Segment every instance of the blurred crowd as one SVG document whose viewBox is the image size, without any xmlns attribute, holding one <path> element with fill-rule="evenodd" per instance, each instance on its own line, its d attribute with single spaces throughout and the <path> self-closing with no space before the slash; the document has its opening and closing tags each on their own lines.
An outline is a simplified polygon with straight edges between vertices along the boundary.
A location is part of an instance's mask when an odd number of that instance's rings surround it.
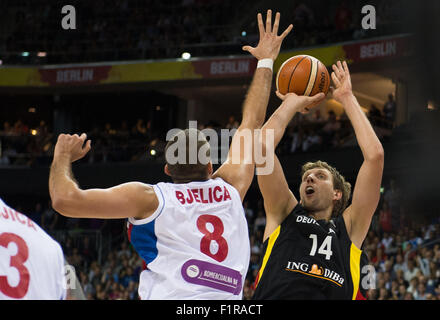
<svg viewBox="0 0 440 320">
<path fill-rule="evenodd" d="M 163 136 L 152 129 L 151 121 L 140 118 L 132 121 L 122 120 L 118 126 L 108 122 L 101 126 L 95 125 L 85 131 L 93 143 L 93 147 L 83 160 L 88 163 L 128 162 L 158 159 L 162 162 L 166 143 Z M 333 110 L 328 111 L 324 117 L 319 109 L 306 117 L 298 113 L 291 121 L 276 151 L 280 155 L 329 150 L 356 145 L 353 129 L 345 112 L 338 116 Z M 19 119 L 15 121 L 4 121 L 3 126 L 0 130 L 0 166 L 17 165 L 26 165 L 30 166 L 47 165 L 51 163 L 56 137 L 45 121 L 41 120 L 38 126 L 33 127 Z M 395 118 L 396 103 L 391 93 L 388 101 L 381 110 L 372 104 L 367 114 L 376 131 L 377 136 L 383 141 L 391 135 Z M 209 128 L 216 130 L 220 137 L 221 129 L 237 129 L 240 123 L 234 116 L 230 116 L 227 122 L 221 124 L 214 121 L 197 124 L 200 130 Z"/>
<path fill-rule="evenodd" d="M 98 0 L 85 2 L 77 0 L 73 0 L 68 3 L 76 8 L 76 29 L 64 30 L 61 26 L 61 21 L 65 14 L 60 14 L 63 4 L 56 5 L 50 0 L 27 1 L 23 0 L 5 0 L 0 3 L 0 10 L 4 15 L 0 23 L 0 56 L 4 64 L 43 64 L 127 60 L 179 58 L 183 52 L 188 51 L 194 56 L 207 56 L 240 54 L 243 43 L 255 45 L 258 40 L 258 35 L 254 11 L 271 5 L 262 0 L 253 2 L 251 6 L 246 1 L 218 0 L 173 0 L 169 1 L 147 0 Z M 402 20 L 402 7 L 398 0 L 373 1 L 369 3 L 375 6 L 379 28 L 366 32 L 361 26 L 363 0 L 349 1 L 344 0 L 336 2 L 322 1 L 291 1 L 283 5 L 282 11 L 285 27 L 291 22 L 295 27 L 294 36 L 288 37 L 284 48 L 304 47 L 399 33 L 408 27 Z"/>
</svg>

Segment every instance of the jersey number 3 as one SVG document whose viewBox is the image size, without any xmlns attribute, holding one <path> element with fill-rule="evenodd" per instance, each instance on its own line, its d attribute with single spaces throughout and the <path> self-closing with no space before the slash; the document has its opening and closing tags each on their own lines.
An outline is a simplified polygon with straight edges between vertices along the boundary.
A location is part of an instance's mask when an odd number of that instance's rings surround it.
<svg viewBox="0 0 440 320">
<path fill-rule="evenodd" d="M 204 234 L 204 236 L 201 240 L 200 247 L 201 252 L 209 256 L 219 262 L 225 260 L 228 254 L 228 245 L 226 239 L 222 237 L 224 230 L 224 226 L 222 220 L 216 216 L 212 215 L 201 215 L 197 220 L 197 227 L 200 232 Z M 211 252 L 211 244 L 212 240 L 216 242 L 218 246 L 218 250 L 214 253 Z M 209 222 L 213 227 L 212 232 L 207 229 L 207 225 Z"/>
<path fill-rule="evenodd" d="M 331 236 L 327 236 L 321 245 L 318 250 L 318 253 L 321 254 L 325 255 L 325 260 L 330 260 L 332 254 L 331 245 L 332 238 Z M 318 242 L 316 234 L 310 234 L 309 238 L 313 239 L 312 247 L 310 252 L 310 256 L 314 256 L 316 254 L 317 246 Z"/>
<path fill-rule="evenodd" d="M 0 291 L 7 296 L 17 299 L 23 298 L 26 294 L 29 288 L 30 276 L 28 269 L 24 265 L 28 258 L 29 254 L 28 247 L 26 243 L 22 238 L 15 234 L 11 233 L 2 233 L 0 236 L 0 246 L 1 246 L 7 249 L 10 242 L 16 243 L 17 249 L 17 254 L 10 257 L 10 267 L 14 268 L 18 271 L 19 275 L 19 281 L 17 286 L 13 287 L 9 285 L 8 281 L 7 276 L 0 276 Z"/>
</svg>

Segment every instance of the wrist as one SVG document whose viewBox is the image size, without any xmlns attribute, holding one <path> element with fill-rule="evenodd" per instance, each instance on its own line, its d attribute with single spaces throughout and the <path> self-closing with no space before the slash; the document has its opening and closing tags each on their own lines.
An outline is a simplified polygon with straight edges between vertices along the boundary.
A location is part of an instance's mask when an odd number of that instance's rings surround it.
<svg viewBox="0 0 440 320">
<path fill-rule="evenodd" d="M 346 93 L 345 94 L 340 96 L 339 98 L 340 102 L 344 104 L 345 102 L 349 102 L 350 101 L 354 98 L 355 98 L 355 97 L 352 91 Z"/>
<path fill-rule="evenodd" d="M 270 58 L 264 58 L 266 59 L 262 59 L 258 60 L 257 67 L 258 68 L 267 68 L 273 71 L 273 68 L 274 60 Z"/>
<path fill-rule="evenodd" d="M 53 160 L 54 162 L 63 163 L 71 163 L 71 155 L 67 153 L 58 153 L 54 155 Z"/>
</svg>

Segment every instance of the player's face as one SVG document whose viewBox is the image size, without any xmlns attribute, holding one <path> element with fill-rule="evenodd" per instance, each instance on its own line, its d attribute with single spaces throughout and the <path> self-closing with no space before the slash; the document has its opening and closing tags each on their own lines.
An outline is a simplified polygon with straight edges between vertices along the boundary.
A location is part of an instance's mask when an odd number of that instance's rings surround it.
<svg viewBox="0 0 440 320">
<path fill-rule="evenodd" d="M 309 170 L 304 173 L 300 187 L 300 196 L 302 204 L 307 210 L 312 211 L 325 210 L 329 208 L 329 206 L 333 205 L 333 201 L 335 196 L 335 191 L 333 187 L 333 178 L 329 170 L 322 168 L 314 168 Z"/>
</svg>

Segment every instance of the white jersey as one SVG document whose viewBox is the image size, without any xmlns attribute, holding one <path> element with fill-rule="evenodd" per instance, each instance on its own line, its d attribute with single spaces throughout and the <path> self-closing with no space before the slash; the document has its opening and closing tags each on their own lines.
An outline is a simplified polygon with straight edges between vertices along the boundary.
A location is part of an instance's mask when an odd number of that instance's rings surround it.
<svg viewBox="0 0 440 320">
<path fill-rule="evenodd" d="M 140 220 L 129 218 L 128 223 L 129 239 L 148 267 L 140 274 L 139 295 L 141 299 L 241 299 L 243 286 L 249 265 L 250 249 L 247 223 L 239 193 L 235 188 L 219 178 L 201 182 L 193 182 L 185 184 L 161 183 L 152 186 L 159 200 L 159 207 L 150 217 Z"/>
<path fill-rule="evenodd" d="M 64 268 L 64 258 L 62 250 L 59 244 L 34 222 L 24 215 L 9 207 L 0 199 L 0 300 L 9 299 L 52 300 L 66 299 Z"/>
</svg>

